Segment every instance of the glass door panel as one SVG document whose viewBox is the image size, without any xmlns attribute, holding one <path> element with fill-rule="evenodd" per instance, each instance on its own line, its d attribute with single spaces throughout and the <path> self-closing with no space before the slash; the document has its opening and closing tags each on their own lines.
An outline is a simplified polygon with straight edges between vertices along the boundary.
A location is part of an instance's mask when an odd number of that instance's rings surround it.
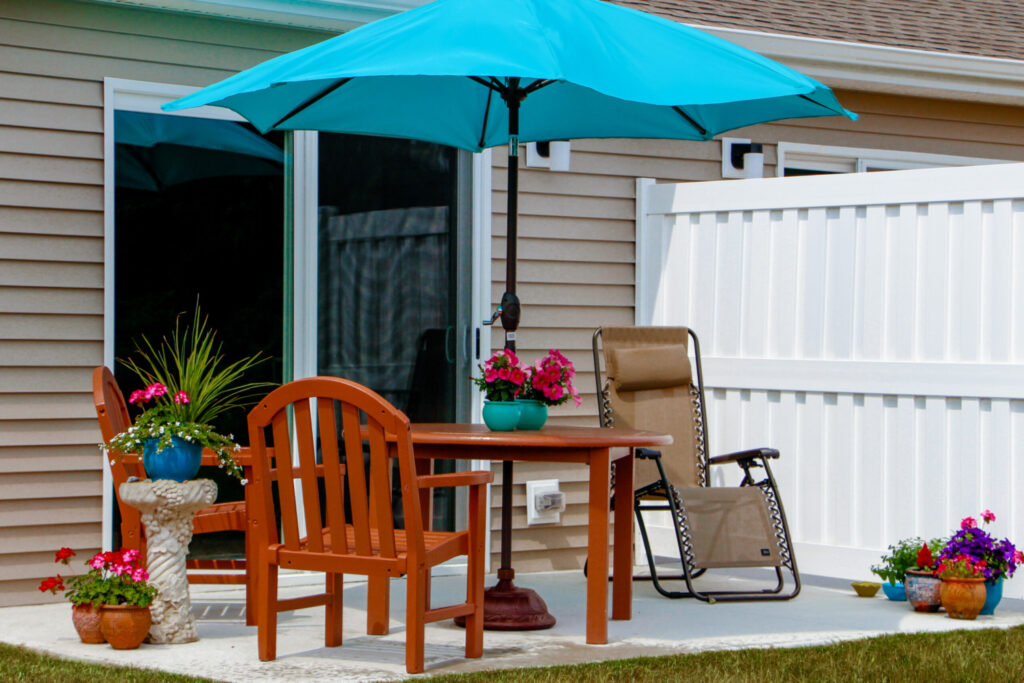
<svg viewBox="0 0 1024 683">
<path fill-rule="evenodd" d="M 375 390 L 408 415 L 413 422 L 456 422 L 456 388 L 461 366 L 458 359 L 457 280 L 457 151 L 449 147 L 417 141 L 353 135 L 323 133 L 319 134 L 318 313 L 318 373 L 351 379 Z M 451 488 L 434 495 L 434 529 L 452 528 L 454 501 Z M 401 519 L 400 506 L 396 506 L 396 518 Z"/>
<path fill-rule="evenodd" d="M 238 122 L 117 110 L 115 116 L 115 240 L 114 353 L 118 359 L 130 355 L 143 334 L 155 344 L 173 329 L 176 316 L 194 311 L 197 300 L 222 344 L 227 362 L 260 352 L 270 360 L 247 373 L 246 380 L 282 382 L 283 238 L 283 134 L 260 135 L 251 126 Z M 196 556 L 243 555 L 242 534 L 227 532 L 197 536 L 190 551 Z M 242 486 L 217 468 L 204 468 L 199 475 L 217 481 L 219 501 L 243 499 Z M 243 445 L 248 443 L 245 412 L 239 409 L 215 426 Z M 140 386 L 134 375 L 118 365 L 114 369 L 119 385 L 126 394 Z"/>
</svg>

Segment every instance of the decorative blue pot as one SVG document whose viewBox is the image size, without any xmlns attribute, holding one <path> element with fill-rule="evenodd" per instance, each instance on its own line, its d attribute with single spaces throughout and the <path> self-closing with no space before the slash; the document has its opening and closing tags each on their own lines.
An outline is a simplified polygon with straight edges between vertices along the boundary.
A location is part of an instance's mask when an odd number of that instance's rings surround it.
<svg viewBox="0 0 1024 683">
<path fill-rule="evenodd" d="M 521 408 L 520 418 L 516 428 L 519 430 L 539 430 L 545 423 L 548 417 L 548 406 L 538 400 L 526 399 L 515 399 L 515 403 L 519 404 Z"/>
<path fill-rule="evenodd" d="M 986 615 L 992 615 L 996 607 L 1001 600 L 1003 589 L 1003 577 L 993 580 L 988 580 L 985 582 L 986 590 L 986 601 L 979 614 Z"/>
<path fill-rule="evenodd" d="M 156 451 L 158 439 L 147 439 L 144 444 L 143 457 L 143 466 L 148 476 L 153 480 L 162 479 L 183 482 L 194 478 L 198 472 L 201 464 L 202 446 L 198 444 L 188 442 L 178 437 L 173 437 L 171 446 L 161 451 Z"/>
<path fill-rule="evenodd" d="M 942 582 L 940 578 L 933 576 L 930 572 L 910 569 L 905 572 L 905 587 L 908 600 L 916 612 L 937 612 L 941 606 L 941 602 L 939 593 Z"/>
<path fill-rule="evenodd" d="M 888 599 L 894 601 L 907 601 L 906 591 L 903 583 L 899 583 L 893 584 L 887 581 L 882 583 L 882 589 Z"/>
<path fill-rule="evenodd" d="M 487 427 L 493 431 L 510 431 L 515 430 L 520 418 L 521 406 L 513 401 L 485 401 L 482 416 Z"/>
</svg>

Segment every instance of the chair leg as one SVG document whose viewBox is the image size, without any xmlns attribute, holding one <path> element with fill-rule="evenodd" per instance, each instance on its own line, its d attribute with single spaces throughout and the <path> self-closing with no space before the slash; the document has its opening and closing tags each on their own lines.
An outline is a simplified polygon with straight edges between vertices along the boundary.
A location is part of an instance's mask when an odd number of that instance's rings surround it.
<svg viewBox="0 0 1024 683">
<path fill-rule="evenodd" d="M 424 669 L 425 614 L 426 608 L 425 598 L 426 574 L 425 569 L 413 568 L 407 576 L 406 644 L 406 664 L 408 673 L 422 673 Z"/>
<path fill-rule="evenodd" d="M 258 560 L 256 557 L 255 540 L 256 535 L 247 528 L 246 531 L 246 626 L 256 626 L 256 564 Z"/>
<path fill-rule="evenodd" d="M 367 585 L 367 622 L 366 631 L 368 635 L 385 635 L 389 633 L 390 610 L 389 577 L 382 575 L 369 575 Z"/>
<path fill-rule="evenodd" d="M 258 605 L 257 623 L 259 660 L 264 661 L 271 661 L 276 659 L 276 640 L 277 622 L 278 568 L 276 564 L 261 560 L 259 568 L 258 593 L 257 601 Z"/>
<path fill-rule="evenodd" d="M 343 574 L 338 574 L 327 573 L 326 578 L 326 591 L 330 596 L 330 600 L 326 606 L 325 641 L 325 647 L 336 647 L 342 645 L 343 609 Z"/>
</svg>

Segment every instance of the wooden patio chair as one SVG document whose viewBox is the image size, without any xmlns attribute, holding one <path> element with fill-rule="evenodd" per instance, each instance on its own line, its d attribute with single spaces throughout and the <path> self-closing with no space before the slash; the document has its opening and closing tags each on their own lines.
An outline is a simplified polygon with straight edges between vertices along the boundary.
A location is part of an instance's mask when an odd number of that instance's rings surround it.
<svg viewBox="0 0 1024 683">
<path fill-rule="evenodd" d="M 706 426 L 706 405 L 698 339 L 693 331 L 682 327 L 603 327 L 593 335 L 593 351 L 602 426 L 615 426 L 672 433 L 673 444 L 660 450 L 636 449 L 635 481 L 618 483 L 622 495 L 630 485 L 634 498 L 634 508 L 651 575 L 633 577 L 638 580 L 651 580 L 659 593 L 670 598 L 694 597 L 709 602 L 728 600 L 782 600 L 794 598 L 800 591 L 800 580 L 783 506 L 768 461 L 780 457 L 777 450 L 763 447 L 710 458 Z M 774 568 L 777 585 L 761 590 L 731 591 L 700 591 L 692 581 L 710 568 Z M 670 512 L 683 573 L 659 576 L 642 512 L 657 510 Z M 743 472 L 739 487 L 710 487 L 710 466 L 737 464 Z M 670 591 L 661 584 L 663 580 L 685 580 L 686 591 Z M 793 580 L 792 590 L 784 594 L 784 569 L 788 570 Z M 692 339 L 696 378 L 691 368 L 687 339 Z M 600 369 L 602 349 L 607 379 L 602 381 Z"/>
<path fill-rule="evenodd" d="M 108 441 L 132 425 L 124 397 L 111 371 L 106 366 L 98 366 L 93 373 L 93 387 L 94 401 L 103 441 Z M 249 560 L 227 559 L 189 559 L 186 563 L 188 582 L 196 584 L 246 584 L 247 623 L 252 626 L 256 615 L 251 604 L 253 591 L 247 569 Z M 120 501 L 119 485 L 132 477 L 145 480 L 146 476 L 140 457 L 129 454 L 119 461 L 110 463 L 113 482 L 121 517 L 120 524 L 122 547 L 140 550 L 145 561 L 145 535 L 138 510 Z M 246 501 L 231 501 L 214 504 L 195 513 L 192 534 L 199 534 L 226 531 L 247 531 Z M 214 465 L 219 463 L 213 451 L 203 451 L 203 465 Z M 246 534 L 245 548 L 246 558 L 250 557 L 250 537 Z"/>
<path fill-rule="evenodd" d="M 406 667 L 409 673 L 423 672 L 425 623 L 466 616 L 466 658 L 482 655 L 483 597 L 486 484 L 493 480 L 492 472 L 470 472 L 417 476 L 408 417 L 377 394 L 352 381 L 331 377 L 316 377 L 293 381 L 271 392 L 250 412 L 248 420 L 253 459 L 252 516 L 256 552 L 258 648 L 261 661 L 276 658 L 277 613 L 317 605 L 326 605 L 325 647 L 342 645 L 343 573 L 385 578 L 407 575 Z M 420 500 L 434 487 L 469 485 L 469 529 L 461 532 L 433 532 L 424 530 Z M 467 599 L 458 605 L 430 609 L 428 597 L 430 568 L 459 555 L 468 556 Z M 278 599 L 278 568 L 325 572 L 326 592 L 292 599 Z M 405 529 L 393 528 L 390 458 L 397 458 Z M 346 496 L 350 505 L 352 522 L 345 520 Z M 267 447 L 268 430 L 274 448 L 272 454 Z M 300 536 L 300 519 L 304 522 L 306 535 Z"/>
</svg>

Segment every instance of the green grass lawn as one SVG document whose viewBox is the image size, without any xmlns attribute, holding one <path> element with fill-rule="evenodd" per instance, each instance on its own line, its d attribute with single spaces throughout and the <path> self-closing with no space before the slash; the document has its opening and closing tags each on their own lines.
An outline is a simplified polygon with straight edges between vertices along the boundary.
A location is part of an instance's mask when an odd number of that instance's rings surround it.
<svg viewBox="0 0 1024 683">
<path fill-rule="evenodd" d="M 651 682 L 684 681 L 775 682 L 884 681 L 888 683 L 933 683 L 956 682 L 1013 683 L 1024 681 L 1024 626 L 1005 630 L 997 629 L 926 634 L 892 635 L 819 647 L 732 651 L 621 660 L 566 666 L 513 669 L 431 677 L 432 683 L 525 683 L 591 681 L 638 681 Z M 202 681 L 207 680 L 136 669 L 104 666 L 63 660 L 12 646 L 0 644 L 0 681 L 129 682 L 133 683 Z"/>
</svg>

